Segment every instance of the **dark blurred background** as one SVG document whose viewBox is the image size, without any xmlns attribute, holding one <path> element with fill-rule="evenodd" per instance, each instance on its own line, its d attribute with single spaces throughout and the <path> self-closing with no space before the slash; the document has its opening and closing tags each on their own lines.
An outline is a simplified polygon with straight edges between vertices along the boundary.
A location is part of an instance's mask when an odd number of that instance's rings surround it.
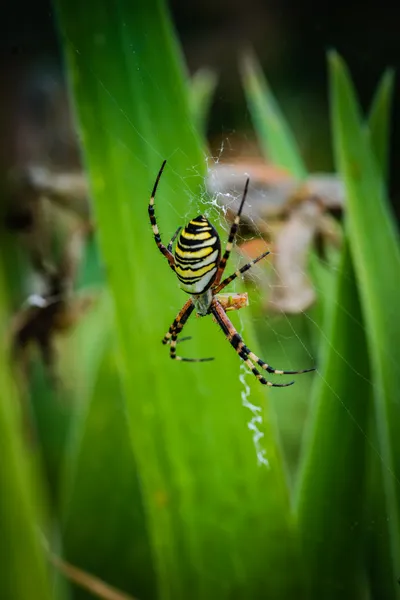
<svg viewBox="0 0 400 600">
<path fill-rule="evenodd" d="M 231 0 L 182 2 L 175 0 L 169 3 L 190 71 L 207 66 L 218 71 L 219 81 L 212 108 L 209 125 L 209 136 L 212 152 L 218 154 L 223 142 L 226 152 L 240 153 L 247 144 L 252 152 L 255 144 L 240 82 L 237 61 L 240 51 L 249 46 L 255 49 L 270 82 L 292 123 L 310 169 L 314 171 L 332 169 L 332 161 L 329 138 L 326 67 L 326 50 L 333 47 L 340 52 L 349 66 L 364 107 L 368 107 L 380 76 L 388 65 L 398 70 L 400 62 L 400 26 L 395 5 L 349 3 L 342 0 L 334 3 L 297 2 L 293 0 L 249 0 L 242 2 Z M 47 0 L 39 0 L 26 4 L 15 1 L 4 8 L 0 25 L 2 117 L 1 163 L 7 166 L 15 157 L 15 123 L 22 116 L 16 109 L 21 90 L 33 66 L 42 68 L 49 86 L 60 74 L 60 54 L 51 5 Z M 392 138 L 391 171 L 391 196 L 396 212 L 400 216 L 400 173 L 397 167 L 400 150 L 399 122 L 400 118 L 400 84 L 397 76 Z M 68 160 L 75 161 L 76 156 L 68 156 Z"/>
</svg>

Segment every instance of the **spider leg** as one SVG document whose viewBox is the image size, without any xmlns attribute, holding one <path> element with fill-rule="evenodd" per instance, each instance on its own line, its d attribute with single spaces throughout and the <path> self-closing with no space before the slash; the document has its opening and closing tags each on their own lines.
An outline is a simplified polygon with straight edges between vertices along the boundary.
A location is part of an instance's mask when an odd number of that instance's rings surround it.
<svg viewBox="0 0 400 600">
<path fill-rule="evenodd" d="M 190 336 L 185 336 L 187 337 L 177 339 L 176 344 L 181 343 L 188 340 L 192 339 L 192 337 Z M 172 334 L 171 332 L 171 336 L 165 343 L 164 341 L 161 343 L 170 344 L 171 342 Z"/>
<path fill-rule="evenodd" d="M 217 287 L 213 289 L 214 294 L 219 293 L 223 289 L 236 278 L 251 268 L 255 264 L 268 255 L 271 252 L 267 251 L 262 254 L 242 267 L 230 276 L 223 280 Z"/>
<path fill-rule="evenodd" d="M 174 258 L 169 248 L 166 248 L 162 243 L 155 215 L 154 202 L 157 189 L 160 179 L 166 163 L 166 160 L 164 160 L 161 167 L 156 179 L 151 196 L 148 208 L 149 217 L 153 232 L 155 241 L 160 251 L 167 259 L 171 268 L 171 269 L 175 271 Z"/>
<path fill-rule="evenodd" d="M 194 308 L 194 304 L 190 298 L 184 305 L 178 314 L 169 328 L 168 332 L 167 332 L 162 340 L 162 344 L 167 344 L 171 342 L 172 333 L 178 329 L 180 333 L 181 329 L 182 331 L 183 326 L 188 319 Z"/>
<path fill-rule="evenodd" d="M 260 382 L 265 385 L 273 387 L 286 387 L 292 385 L 294 381 L 283 384 L 277 384 L 266 380 L 255 367 L 251 361 L 253 361 L 265 370 L 271 373 L 280 375 L 285 374 L 297 374 L 314 370 L 312 369 L 301 371 L 286 371 L 273 369 L 272 367 L 260 359 L 247 347 L 229 319 L 221 306 L 215 298 L 211 307 L 211 311 L 214 320 L 221 328 L 229 341 L 241 358 Z"/>
<path fill-rule="evenodd" d="M 237 232 L 241 214 L 247 194 L 249 182 L 249 177 L 246 182 L 241 203 L 237 214 L 231 227 L 228 239 L 226 246 L 224 255 L 219 263 L 213 286 L 213 288 L 218 285 L 220 281 L 224 271 L 232 249 L 233 245 Z"/>
<path fill-rule="evenodd" d="M 164 337 L 162 341 L 163 344 L 170 344 L 170 358 L 174 360 L 189 362 L 204 362 L 212 360 L 214 358 L 202 358 L 198 359 L 181 357 L 176 355 L 176 346 L 179 340 L 177 338 L 194 309 L 194 304 L 190 298 L 185 304 L 171 325 L 167 333 Z M 183 338 L 179 341 L 183 341 L 190 338 Z"/>
<path fill-rule="evenodd" d="M 178 228 L 171 239 L 167 247 L 167 249 L 171 254 L 172 252 L 172 247 L 175 240 L 182 228 L 180 225 Z"/>
</svg>

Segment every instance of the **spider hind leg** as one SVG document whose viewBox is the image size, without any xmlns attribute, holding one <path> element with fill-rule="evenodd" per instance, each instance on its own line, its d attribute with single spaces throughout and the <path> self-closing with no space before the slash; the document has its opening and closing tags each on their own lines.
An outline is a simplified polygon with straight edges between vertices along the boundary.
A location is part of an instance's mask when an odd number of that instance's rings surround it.
<svg viewBox="0 0 400 600">
<path fill-rule="evenodd" d="M 214 357 L 198 358 L 189 358 L 178 356 L 176 354 L 177 332 L 173 333 L 171 337 L 170 348 L 170 358 L 174 360 L 176 360 L 184 362 L 206 362 L 214 360 Z"/>
<path fill-rule="evenodd" d="M 291 375 L 309 372 L 315 370 L 314 368 L 298 371 L 292 371 L 276 370 L 263 361 L 246 346 L 241 337 L 228 318 L 219 302 L 214 298 L 211 310 L 214 321 L 220 326 L 228 340 L 240 357 L 260 382 L 261 384 L 273 387 L 286 387 L 292 385 L 294 381 L 283 384 L 279 384 L 271 382 L 265 379 L 258 370 L 253 363 L 270 373 L 280 375 L 291 374 Z"/>
<path fill-rule="evenodd" d="M 162 340 L 162 344 L 170 344 L 170 359 L 186 362 L 207 362 L 215 359 L 213 357 L 201 358 L 189 358 L 178 356 L 176 354 L 176 347 L 177 343 L 190 339 L 190 336 L 188 337 L 178 339 L 178 337 L 194 309 L 194 304 L 190 298 L 185 304 L 171 325 L 168 331 Z"/>
</svg>

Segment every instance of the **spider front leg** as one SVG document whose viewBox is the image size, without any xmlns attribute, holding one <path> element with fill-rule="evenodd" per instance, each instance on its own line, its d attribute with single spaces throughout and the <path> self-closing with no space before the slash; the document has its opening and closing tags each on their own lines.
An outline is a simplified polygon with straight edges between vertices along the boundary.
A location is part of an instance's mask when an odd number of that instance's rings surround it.
<svg viewBox="0 0 400 600">
<path fill-rule="evenodd" d="M 255 367 L 253 363 L 255 363 L 268 372 L 279 375 L 290 374 L 299 374 L 309 372 L 315 370 L 315 368 L 298 371 L 291 371 L 277 370 L 266 363 L 256 355 L 246 346 L 241 337 L 228 318 L 220 303 L 214 298 L 211 308 L 211 313 L 215 322 L 219 325 L 225 334 L 228 340 L 241 358 L 260 382 L 265 385 L 273 387 L 286 387 L 292 385 L 294 381 L 283 384 L 277 384 L 266 380 Z"/>
<path fill-rule="evenodd" d="M 162 243 L 155 215 L 154 202 L 157 189 L 160 179 L 166 163 L 166 160 L 164 160 L 161 167 L 156 179 L 151 196 L 148 208 L 149 217 L 152 228 L 155 241 L 160 251 L 167 259 L 172 270 L 175 271 L 175 263 L 173 255 L 171 251 L 172 247 L 172 243 L 178 232 L 176 233 L 174 237 L 167 248 Z"/>
<path fill-rule="evenodd" d="M 213 360 L 213 357 L 196 359 L 194 358 L 187 358 L 176 355 L 176 346 L 178 342 L 178 336 L 181 332 L 188 319 L 192 313 L 195 307 L 191 299 L 189 299 L 178 314 L 161 342 L 164 344 L 170 344 L 170 359 L 188 362 L 204 362 Z M 183 341 L 183 339 L 179 340 Z"/>
<path fill-rule="evenodd" d="M 171 239 L 167 247 L 167 249 L 172 255 L 172 250 L 173 244 L 178 235 L 182 228 L 182 226 L 179 226 Z"/>
<path fill-rule="evenodd" d="M 213 290 L 214 294 L 217 294 L 236 278 L 245 272 L 250 269 L 258 262 L 269 254 L 271 252 L 267 251 L 254 259 L 236 271 L 230 276 L 225 279 L 217 286 Z"/>
<path fill-rule="evenodd" d="M 241 203 L 237 214 L 231 227 L 229 235 L 224 254 L 218 266 L 218 268 L 213 285 L 213 289 L 218 285 L 220 281 L 224 271 L 231 252 L 238 228 L 241 214 L 247 194 L 249 182 L 249 177 L 246 182 Z"/>
</svg>

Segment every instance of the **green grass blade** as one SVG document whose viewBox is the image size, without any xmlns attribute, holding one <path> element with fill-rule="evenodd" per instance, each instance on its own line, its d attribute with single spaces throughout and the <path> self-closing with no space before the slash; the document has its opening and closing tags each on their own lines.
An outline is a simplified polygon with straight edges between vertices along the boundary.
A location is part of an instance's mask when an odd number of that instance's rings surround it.
<svg viewBox="0 0 400 600">
<path fill-rule="evenodd" d="M 360 587 L 360 571 L 362 563 L 363 525 L 367 449 L 366 436 L 368 422 L 371 391 L 368 368 L 368 357 L 358 293 L 350 256 L 346 246 L 343 250 L 334 293 L 333 313 L 324 328 L 327 341 L 320 369 L 320 378 L 314 389 L 313 410 L 310 416 L 309 433 L 305 441 L 304 457 L 299 479 L 297 511 L 305 563 L 309 573 L 311 597 L 329 599 L 338 597 L 351 599 L 362 598 Z"/>
<path fill-rule="evenodd" d="M 390 600 L 393 596 L 393 587 L 397 588 L 394 576 L 391 555 L 390 530 L 388 526 L 381 459 L 375 453 L 371 453 L 370 462 L 371 462 L 369 488 L 370 500 L 368 519 L 375 525 L 368 528 L 369 539 L 368 537 L 367 560 L 372 597 L 386 598 Z M 390 118 L 393 95 L 394 73 L 389 69 L 383 76 L 374 97 L 368 120 L 368 133 L 374 154 L 383 177 L 387 178 L 389 167 Z M 372 432 L 376 437 L 376 428 L 373 423 Z"/>
<path fill-rule="evenodd" d="M 246 54 L 241 61 L 241 68 L 244 88 L 255 128 L 262 148 L 266 157 L 275 164 L 286 169 L 294 176 L 300 179 L 306 176 L 307 171 L 300 154 L 296 141 L 268 84 L 255 57 L 251 54 Z"/>
<path fill-rule="evenodd" d="M 379 451 L 369 429 L 369 409 L 372 391 L 368 366 L 369 360 L 357 285 L 350 255 L 347 246 L 343 250 L 341 264 L 334 293 L 333 314 L 327 317 L 332 324 L 326 328 L 328 343 L 325 348 L 325 357 L 321 366 L 322 379 L 315 392 L 316 396 L 299 484 L 298 513 L 305 557 L 310 569 L 310 586 L 313 597 L 336 598 L 340 589 L 340 597 L 365 597 L 360 575 L 363 564 L 368 513 L 365 499 L 368 489 L 371 456 L 375 463 L 380 461 Z M 386 167 L 391 93 L 391 80 L 387 74 L 377 92 L 371 113 L 370 126 L 371 137 L 383 171 Z M 326 497 L 332 509 L 332 517 L 326 518 Z M 321 540 L 330 540 L 328 544 L 321 553 Z M 388 556 L 382 547 L 382 556 Z M 386 581 L 385 587 L 390 587 Z"/>
<path fill-rule="evenodd" d="M 0 597 L 5 599 L 22 600 L 46 600 L 51 598 L 46 560 L 41 542 L 40 529 L 42 525 L 36 487 L 37 482 L 33 481 L 32 464 L 21 438 L 27 432 L 21 425 L 23 420 L 18 399 L 9 368 L 10 361 L 5 346 L 8 318 L 7 309 L 7 295 L 2 271 L 0 274 L 0 321 L 2 325 L 0 339 L 0 388 L 1 392 L 0 413 L 1 464 L 0 471 L 0 530 L 1 534 L 0 555 Z"/>
<path fill-rule="evenodd" d="M 396 580 L 396 574 L 400 560 L 399 482 L 400 470 L 400 441 L 397 430 L 399 411 L 393 399 L 397 397 L 400 384 L 400 320 L 398 314 L 398 291 L 396 282 L 400 280 L 400 247 L 394 219 L 385 196 L 385 190 L 380 172 L 360 117 L 359 110 L 348 72 L 341 58 L 333 52 L 330 56 L 330 68 L 332 103 L 332 118 L 337 166 L 346 185 L 347 207 L 347 224 L 352 256 L 359 288 L 373 375 L 375 419 L 382 462 L 382 472 L 390 542 L 393 593 L 396 598 L 400 592 Z"/>
<path fill-rule="evenodd" d="M 156 209 L 164 241 L 171 237 L 177 226 L 204 209 L 198 200 L 204 186 L 205 160 L 195 127 L 190 118 L 187 89 L 164 4 L 155 0 L 133 4 L 124 0 L 92 4 L 61 0 L 57 3 L 93 194 L 101 248 L 115 307 L 118 350 L 123 392 L 126 400 L 134 457 L 141 485 L 146 521 L 160 598 L 214 597 L 227 598 L 235 595 L 283 597 L 300 589 L 293 548 L 287 491 L 260 384 L 246 377 L 251 387 L 251 403 L 261 408 L 263 441 L 271 468 L 259 467 L 249 425 L 251 414 L 241 403 L 245 386 L 241 383 L 238 358 L 210 319 L 192 320 L 187 329 L 194 339 L 182 351 L 193 356 L 216 355 L 215 363 L 196 365 L 173 363 L 159 341 L 186 298 L 178 289 L 176 279 L 154 244 L 147 214 L 149 195 L 162 159 L 169 160 L 159 188 Z M 241 319 L 250 346 L 254 340 L 245 314 Z M 291 562 L 291 578 L 287 578 L 286 567 Z"/>
<path fill-rule="evenodd" d="M 192 76 L 189 89 L 189 98 L 192 115 L 194 121 L 197 125 L 199 132 L 205 135 L 207 131 L 207 128 L 209 113 L 218 80 L 217 74 L 213 70 L 205 68 L 200 69 Z"/>
<path fill-rule="evenodd" d="M 394 87 L 394 71 L 390 68 L 384 74 L 374 97 L 369 116 L 368 122 L 368 126 L 371 146 L 374 152 L 384 180 L 387 180 L 388 168 L 390 133 L 390 118 Z"/>
</svg>

